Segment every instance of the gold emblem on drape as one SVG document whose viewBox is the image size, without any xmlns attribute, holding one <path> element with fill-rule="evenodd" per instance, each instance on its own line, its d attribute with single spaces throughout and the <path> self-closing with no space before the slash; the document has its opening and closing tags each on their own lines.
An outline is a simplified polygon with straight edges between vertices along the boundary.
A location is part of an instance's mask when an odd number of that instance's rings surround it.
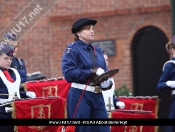
<svg viewBox="0 0 175 132">
<path fill-rule="evenodd" d="M 57 95 L 58 90 L 58 86 L 56 85 L 57 86 L 53 86 L 43 87 L 42 91 L 42 95 L 43 97 L 54 96 L 56 97 Z"/>
<path fill-rule="evenodd" d="M 142 126 L 138 126 L 138 127 L 137 126 L 132 126 L 129 128 L 129 130 L 127 129 L 128 128 L 128 126 L 125 126 L 124 132 L 142 132 Z M 140 127 L 140 131 L 138 130 L 138 127 Z M 127 130 L 128 130 L 128 131 Z"/>
<path fill-rule="evenodd" d="M 143 109 L 143 105 L 145 104 L 136 103 L 132 103 L 131 106 L 131 110 L 142 110 Z"/>
<path fill-rule="evenodd" d="M 51 106 L 49 105 L 44 105 L 40 104 L 42 105 L 31 106 L 31 119 L 49 119 L 51 116 Z M 48 127 L 46 126 L 29 126 L 29 128 L 39 130 L 44 130 L 45 127 Z"/>
</svg>

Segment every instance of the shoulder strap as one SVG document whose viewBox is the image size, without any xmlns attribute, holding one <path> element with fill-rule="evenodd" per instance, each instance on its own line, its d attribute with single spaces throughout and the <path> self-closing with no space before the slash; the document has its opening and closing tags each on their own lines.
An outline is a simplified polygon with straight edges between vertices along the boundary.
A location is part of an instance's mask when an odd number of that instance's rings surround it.
<svg viewBox="0 0 175 132">
<path fill-rule="evenodd" d="M 170 60 L 166 62 L 165 63 L 163 67 L 162 71 L 164 71 L 165 66 L 167 63 L 171 63 L 175 64 L 175 61 L 174 60 Z"/>
<path fill-rule="evenodd" d="M 23 63 L 22 62 L 23 60 L 19 58 L 14 57 L 12 60 L 11 66 L 9 67 L 13 68 L 18 69 L 16 70 L 23 69 Z"/>
<path fill-rule="evenodd" d="M 22 62 L 20 58 L 17 58 L 17 59 L 19 63 L 21 68 L 22 68 Z"/>
</svg>

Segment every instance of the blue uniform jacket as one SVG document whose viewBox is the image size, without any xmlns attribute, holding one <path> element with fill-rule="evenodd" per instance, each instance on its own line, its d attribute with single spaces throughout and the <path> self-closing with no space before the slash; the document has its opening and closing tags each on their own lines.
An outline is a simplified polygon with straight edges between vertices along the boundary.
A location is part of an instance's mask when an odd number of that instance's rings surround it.
<svg viewBox="0 0 175 132">
<path fill-rule="evenodd" d="M 157 90 L 161 90 L 167 88 L 168 86 L 166 84 L 167 81 L 175 81 L 175 65 L 172 63 L 167 63 L 165 66 L 164 71 L 163 69 L 162 74 L 158 82 L 157 86 Z M 175 58 L 173 56 L 171 60 L 174 60 L 175 62 Z"/>
<path fill-rule="evenodd" d="M 12 119 L 12 114 L 10 113 L 6 113 L 5 108 L 5 106 L 1 106 L 3 107 L 0 107 L 0 119 Z M 6 86 L 3 82 L 1 78 L 0 79 L 0 93 L 7 94 L 8 94 L 8 91 Z M 0 131 L 5 132 L 14 132 L 14 127 L 12 126 L 0 126 Z M 10 75 L 12 79 L 16 80 L 16 77 L 14 73 L 11 69 L 8 69 Z M 20 94 L 21 98 L 26 98 L 27 96 L 26 97 L 26 92 L 22 91 L 20 91 Z M 8 99 L 8 96 L 4 95 L 0 95 L 0 98 L 7 99 Z M 4 71 L 2 70 L 4 69 L 0 68 L 1 71 Z"/>
<path fill-rule="evenodd" d="M 13 57 L 12 60 L 11 66 L 9 67 L 15 68 L 18 72 L 20 75 L 21 79 L 21 83 L 23 83 L 27 81 L 27 74 L 24 61 L 21 59 L 20 58 Z M 18 59 L 19 59 L 21 60 L 19 61 Z"/>
<path fill-rule="evenodd" d="M 3 107 L 0 107 L 0 119 L 12 119 L 12 114 L 10 113 L 6 113 L 5 108 L 5 106 L 1 106 Z M 8 94 L 8 91 L 6 86 L 3 82 L 1 78 L 0 79 L 0 93 L 7 94 Z M 14 127 L 12 126 L 7 126 L 9 127 L 5 126 L 0 126 L 0 131 L 5 132 L 14 132 Z M 14 73 L 11 69 L 8 69 L 10 75 L 15 81 L 16 79 L 16 77 Z M 26 92 L 22 91 L 24 92 L 20 91 L 20 94 L 21 98 L 26 98 L 27 96 L 26 97 Z M 0 95 L 0 98 L 7 99 L 8 99 L 8 96 L 4 95 Z M 0 70 L 4 71 L 3 70 L 1 67 Z"/>
<path fill-rule="evenodd" d="M 73 43 L 69 44 L 64 52 L 62 59 L 62 72 L 66 80 L 70 83 L 75 82 L 75 83 L 86 84 L 90 77 L 91 69 L 93 69 L 92 63 L 90 57 L 88 50 L 88 44 L 87 44 L 80 40 L 78 40 Z M 94 46 L 94 51 L 96 59 L 96 63 L 97 67 L 100 67 L 106 71 L 107 71 L 107 67 L 104 59 L 102 50 L 97 46 L 95 48 Z"/>
<path fill-rule="evenodd" d="M 7 94 L 8 94 L 8 91 L 6 86 L 3 82 L 1 78 L 0 79 L 0 93 Z M 15 81 L 16 79 L 16 77 L 13 71 L 9 69 L 8 70 L 10 75 Z M 27 98 L 26 93 L 25 91 L 20 91 L 20 94 L 21 98 Z M 0 95 L 0 98 L 7 99 L 8 99 L 8 96 L 4 95 Z M 4 69 L 0 68 L 1 71 L 4 71 L 2 70 Z"/>
</svg>

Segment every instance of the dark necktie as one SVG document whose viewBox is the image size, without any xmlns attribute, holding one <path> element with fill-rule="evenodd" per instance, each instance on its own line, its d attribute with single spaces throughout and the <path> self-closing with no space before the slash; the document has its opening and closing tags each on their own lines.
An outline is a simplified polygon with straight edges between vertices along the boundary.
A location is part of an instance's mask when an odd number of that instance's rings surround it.
<svg viewBox="0 0 175 132">
<path fill-rule="evenodd" d="M 11 66 L 9 67 L 14 68 L 14 58 L 12 58 Z"/>
<path fill-rule="evenodd" d="M 88 45 L 88 49 L 90 57 L 92 62 L 93 68 L 96 68 L 96 58 L 94 54 L 93 47 L 90 45 Z"/>
<path fill-rule="evenodd" d="M 14 81 L 11 77 L 8 71 L 9 70 L 4 70 L 3 72 L 7 79 L 8 80 L 11 82 L 15 82 Z"/>
</svg>

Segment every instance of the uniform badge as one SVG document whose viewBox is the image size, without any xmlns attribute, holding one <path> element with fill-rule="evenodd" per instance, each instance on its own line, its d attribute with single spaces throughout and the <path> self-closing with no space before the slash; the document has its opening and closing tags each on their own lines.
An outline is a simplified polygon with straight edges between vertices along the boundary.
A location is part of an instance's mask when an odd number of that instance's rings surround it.
<svg viewBox="0 0 175 132">
<path fill-rule="evenodd" d="M 67 48 L 67 49 L 66 53 L 70 53 L 70 50 L 73 48 Z"/>
</svg>

